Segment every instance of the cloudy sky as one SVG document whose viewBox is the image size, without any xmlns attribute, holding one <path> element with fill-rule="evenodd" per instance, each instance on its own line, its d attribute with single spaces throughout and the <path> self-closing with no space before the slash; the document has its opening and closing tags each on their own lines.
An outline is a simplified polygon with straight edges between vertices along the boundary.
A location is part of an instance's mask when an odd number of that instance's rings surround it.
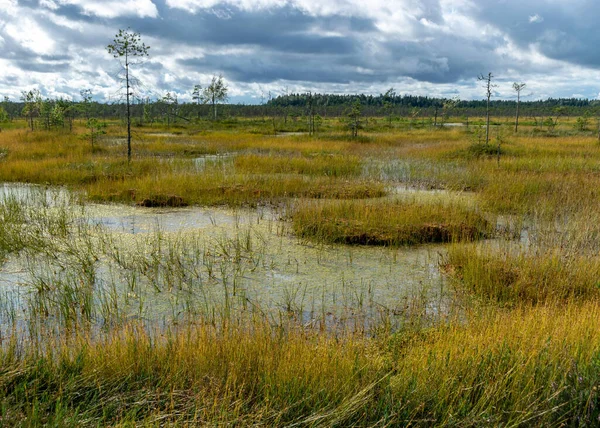
<svg viewBox="0 0 600 428">
<path fill-rule="evenodd" d="M 527 82 L 527 99 L 555 97 L 597 98 L 600 91 L 600 32 L 597 28 L 600 5 L 594 0 L 218 0 L 0 0 L 0 95 L 17 100 L 22 90 L 37 88 L 47 97 L 65 97 L 78 100 L 80 89 L 90 88 L 96 100 L 117 100 L 119 95 L 119 63 L 105 50 L 119 28 L 129 28 L 140 33 L 144 42 L 151 46 L 149 59 L 134 68 L 140 94 L 155 98 L 174 90 L 182 100 L 189 100 L 194 84 L 206 84 L 214 73 L 222 73 L 229 85 L 232 102 L 256 103 L 272 94 L 306 91 L 378 94 L 393 86 L 398 93 L 477 99 L 483 98 L 484 92 L 476 78 L 481 73 L 493 72 L 496 81 L 495 98 L 514 98 L 511 86 L 514 81 Z"/>
</svg>

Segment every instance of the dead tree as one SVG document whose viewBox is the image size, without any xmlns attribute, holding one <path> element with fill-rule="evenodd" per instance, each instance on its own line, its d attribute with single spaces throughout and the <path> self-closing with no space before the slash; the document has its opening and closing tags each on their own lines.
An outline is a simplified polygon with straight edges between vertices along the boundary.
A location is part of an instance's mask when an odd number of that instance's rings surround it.
<svg viewBox="0 0 600 428">
<path fill-rule="evenodd" d="M 491 94 L 492 96 L 492 89 L 498 85 L 492 84 L 493 74 L 490 72 L 485 76 L 482 74 L 478 76 L 478 81 L 483 82 L 483 86 L 486 91 L 487 102 L 486 107 L 486 145 L 490 144 L 489 143 L 489 139 L 490 117 L 489 113 Z"/>
<path fill-rule="evenodd" d="M 519 83 L 515 82 L 514 84 L 513 82 L 513 88 L 517 94 L 516 118 L 515 121 L 515 133 L 519 132 L 518 131 L 519 112 L 520 100 L 520 95 L 522 90 L 526 87 L 526 83 Z"/>
</svg>

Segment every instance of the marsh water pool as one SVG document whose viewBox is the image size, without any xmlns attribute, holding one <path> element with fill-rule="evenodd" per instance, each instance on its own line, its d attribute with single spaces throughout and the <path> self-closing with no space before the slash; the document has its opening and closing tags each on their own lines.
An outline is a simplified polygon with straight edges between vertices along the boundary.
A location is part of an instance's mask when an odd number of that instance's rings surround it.
<svg viewBox="0 0 600 428">
<path fill-rule="evenodd" d="M 0 189 L 0 204 L 6 212 L 9 204 L 21 205 L 24 224 L 14 223 L 25 234 L 34 230 L 36 242 L 7 254 L 0 270 L 1 321 L 4 330 L 17 321 L 25 325 L 34 319 L 61 325 L 71 317 L 77 322 L 84 316 L 101 325 L 114 317 L 137 318 L 150 323 L 173 324 L 184 318 L 247 311 L 259 311 L 275 317 L 292 316 L 308 325 L 318 323 L 328 328 L 344 325 L 363 329 L 376 322 L 401 323 L 406 316 L 440 317 L 452 303 L 446 282 L 438 267 L 444 246 L 430 246 L 390 248 L 316 244 L 302 241 L 292 235 L 288 224 L 274 208 L 239 209 L 195 207 L 173 209 L 156 209 L 122 205 L 87 204 L 64 189 L 25 185 L 4 184 Z M 54 224 L 66 229 L 55 235 Z"/>
</svg>

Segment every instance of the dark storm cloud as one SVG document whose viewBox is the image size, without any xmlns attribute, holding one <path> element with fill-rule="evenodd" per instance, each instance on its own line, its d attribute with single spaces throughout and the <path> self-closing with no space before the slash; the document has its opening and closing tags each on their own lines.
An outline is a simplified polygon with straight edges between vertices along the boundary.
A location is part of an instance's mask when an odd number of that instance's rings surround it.
<svg viewBox="0 0 600 428">
<path fill-rule="evenodd" d="M 393 41 L 384 43 L 386 50 L 379 60 L 394 64 L 392 71 L 418 80 L 436 83 L 450 83 L 465 79 L 472 78 L 478 74 L 498 67 L 500 61 L 496 56 L 491 54 L 494 48 L 503 42 L 497 39 L 484 41 L 476 40 L 467 44 L 464 39 L 451 35 L 446 35 L 427 42 L 409 42 Z"/>
<path fill-rule="evenodd" d="M 470 2 L 459 0 L 394 0 L 360 4 L 358 0 L 339 2 L 323 0 L 320 8 L 307 0 L 263 1 L 256 8 L 248 0 L 226 1 L 204 8 L 190 3 L 193 13 L 182 7 L 167 6 L 166 0 L 154 0 L 157 16 L 130 16 L 136 10 L 126 9 L 127 16 L 108 13 L 93 14 L 103 3 L 97 0 L 90 9 L 90 0 L 77 0 L 78 6 L 66 0 L 19 0 L 17 14 L 0 11 L 0 61 L 26 74 L 12 85 L 43 85 L 47 75 L 83 84 L 88 80 L 110 92 L 119 64 L 104 50 L 119 28 L 130 28 L 141 33 L 144 40 L 151 45 L 151 58 L 135 71 L 155 91 L 177 90 L 185 92 L 203 76 L 222 72 L 229 81 L 242 87 L 257 83 L 264 85 L 286 82 L 336 88 L 357 86 L 365 87 L 408 81 L 444 86 L 444 94 L 454 91 L 447 84 L 479 91 L 474 79 L 478 74 L 492 71 L 498 76 L 548 75 L 548 87 L 556 87 L 556 76 L 574 74 L 562 70 L 571 65 L 600 68 L 600 55 L 596 54 L 600 33 L 595 31 L 595 19 L 600 7 L 590 0 L 574 0 L 567 4 L 552 0 L 509 0 Z M 47 49 L 36 49 L 6 30 L 6 23 L 19 27 L 21 17 L 29 17 L 54 43 Z M 580 86 L 589 93 L 594 88 L 589 82 Z M 559 60 L 550 71 L 547 59 Z M 1 76 L 0 85 L 7 85 L 5 76 Z M 126 5 L 129 0 L 122 0 L 119 6 Z"/>
<path fill-rule="evenodd" d="M 244 46 L 251 45 L 267 49 L 285 52 L 317 53 L 349 53 L 355 51 L 354 34 L 373 31 L 375 27 L 372 21 L 365 19 L 338 17 L 314 17 L 306 15 L 292 8 L 287 7 L 268 12 L 250 12 L 234 8 L 222 13 L 211 11 L 193 14 L 177 9 L 158 7 L 162 20 L 158 23 L 148 19 L 118 20 L 122 26 L 127 22 L 137 31 L 150 36 L 170 41 L 209 47 L 220 47 L 226 45 Z M 334 31 L 338 29 L 349 29 L 349 33 L 343 37 L 321 36 L 308 32 L 315 27 L 325 31 Z"/>
<path fill-rule="evenodd" d="M 215 69 L 223 70 L 223 74 L 230 79 L 240 81 L 263 83 L 267 83 L 279 80 L 334 83 L 348 83 L 352 81 L 358 82 L 363 81 L 382 80 L 384 76 L 376 76 L 357 71 L 356 67 L 346 64 L 342 57 L 328 57 L 326 67 L 323 63 L 323 59 L 305 55 L 278 53 L 252 53 L 234 56 L 218 55 L 210 55 L 200 58 L 181 60 L 180 63 L 188 68 L 208 73 Z"/>
<path fill-rule="evenodd" d="M 488 53 L 502 40 L 476 41 L 466 45 L 462 38 L 447 35 L 430 42 L 411 42 L 396 40 L 379 43 L 377 52 L 371 52 L 369 45 L 360 37 L 352 36 L 347 38 L 347 42 L 352 44 L 352 49 L 345 50 L 341 49 L 309 54 L 302 49 L 281 52 L 276 47 L 267 45 L 256 51 L 234 55 L 209 54 L 201 58 L 190 58 L 179 61 L 182 65 L 203 72 L 209 72 L 215 69 L 222 70 L 228 78 L 240 81 L 267 83 L 279 80 L 334 83 L 367 82 L 386 82 L 398 76 L 407 76 L 416 80 L 437 83 L 447 83 L 473 77 L 498 63 L 497 59 Z"/>
<path fill-rule="evenodd" d="M 120 17 L 112 19 L 100 18 L 85 14 L 81 7 L 72 5 L 60 6 L 51 12 L 57 15 L 77 22 L 101 24 L 118 28 L 130 28 L 145 35 L 172 42 L 179 42 L 188 45 L 211 46 L 234 45 L 255 45 L 283 51 L 297 51 L 307 53 L 335 53 L 352 51 L 353 45 L 349 37 L 320 36 L 306 33 L 315 26 L 323 31 L 343 31 L 349 35 L 368 32 L 376 30 L 374 22 L 367 18 L 334 16 L 326 17 L 316 17 L 307 15 L 289 6 L 267 12 L 261 11 L 247 11 L 232 7 L 220 9 L 216 8 L 195 14 L 179 9 L 169 8 L 162 2 L 155 2 L 161 18 Z M 80 37 L 72 42 L 85 44 L 90 41 L 84 36 L 83 41 Z M 58 32 L 62 29 L 55 27 Z M 48 21 L 47 25 L 54 25 Z"/>
<path fill-rule="evenodd" d="M 69 69 L 70 65 L 68 62 L 44 62 L 32 61 L 18 60 L 14 62 L 20 69 L 26 71 L 30 71 L 42 73 L 54 73 L 66 71 Z"/>
<path fill-rule="evenodd" d="M 493 2 L 477 10 L 477 18 L 494 25 L 506 32 L 510 38 L 523 47 L 533 44 L 539 47 L 539 51 L 550 58 L 595 67 L 600 67 L 600 56 L 597 52 L 600 41 L 600 34 L 597 27 L 597 19 L 600 13 L 600 5 L 597 1 L 587 0 L 578 0 L 567 2 L 562 2 L 535 0 L 506 0 L 499 2 Z"/>
</svg>

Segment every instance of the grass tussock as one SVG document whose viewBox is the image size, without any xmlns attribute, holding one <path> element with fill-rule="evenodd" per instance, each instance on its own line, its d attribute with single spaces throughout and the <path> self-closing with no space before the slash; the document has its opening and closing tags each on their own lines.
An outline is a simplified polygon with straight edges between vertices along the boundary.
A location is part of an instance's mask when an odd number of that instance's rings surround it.
<svg viewBox="0 0 600 428">
<path fill-rule="evenodd" d="M 378 197 L 385 194 L 384 185 L 368 182 L 350 182 L 332 177 L 309 177 L 293 174 L 280 176 L 276 179 L 268 175 L 249 175 L 229 174 L 217 170 L 199 175 L 192 173 L 176 173 L 162 176 L 131 178 L 121 180 L 94 182 L 85 187 L 90 198 L 97 201 L 130 202 L 140 203 L 147 199 L 151 201 L 167 199 L 174 196 L 181 199 L 180 206 L 187 204 L 240 206 L 262 202 L 274 202 L 287 197 L 332 198 L 361 198 Z"/>
<path fill-rule="evenodd" d="M 490 224 L 478 213 L 455 202 L 424 202 L 416 199 L 399 199 L 388 201 L 329 201 L 325 203 L 309 203 L 301 204 L 292 215 L 294 232 L 300 237 L 315 239 L 321 242 L 370 245 L 408 245 L 438 242 L 469 241 L 481 238 L 491 233 Z"/>
<path fill-rule="evenodd" d="M 483 143 L 473 143 L 463 150 L 457 151 L 456 156 L 460 157 L 464 157 L 468 159 L 487 157 L 496 157 L 508 154 L 507 153 L 507 150 L 504 148 L 492 143 L 487 144 Z"/>
<path fill-rule="evenodd" d="M 596 257 L 574 254 L 567 255 L 555 249 L 530 254 L 521 250 L 509 250 L 499 251 L 490 247 L 470 245 L 471 246 L 454 246 L 448 251 L 446 269 L 454 275 L 469 292 L 486 299 L 505 305 L 517 305 L 523 303 L 538 304 L 550 302 L 562 302 L 572 300 L 587 299 L 598 296 L 600 289 L 600 262 Z"/>
<path fill-rule="evenodd" d="M 583 212 L 590 210 L 596 212 L 595 206 L 599 196 L 600 176 L 592 174 L 556 173 L 536 173 L 526 172 L 518 174 L 500 172 L 495 181 L 490 181 L 486 187 L 481 190 L 479 197 L 486 209 L 500 213 L 523 214 L 531 215 L 544 213 L 547 219 L 561 214 Z"/>
</svg>

